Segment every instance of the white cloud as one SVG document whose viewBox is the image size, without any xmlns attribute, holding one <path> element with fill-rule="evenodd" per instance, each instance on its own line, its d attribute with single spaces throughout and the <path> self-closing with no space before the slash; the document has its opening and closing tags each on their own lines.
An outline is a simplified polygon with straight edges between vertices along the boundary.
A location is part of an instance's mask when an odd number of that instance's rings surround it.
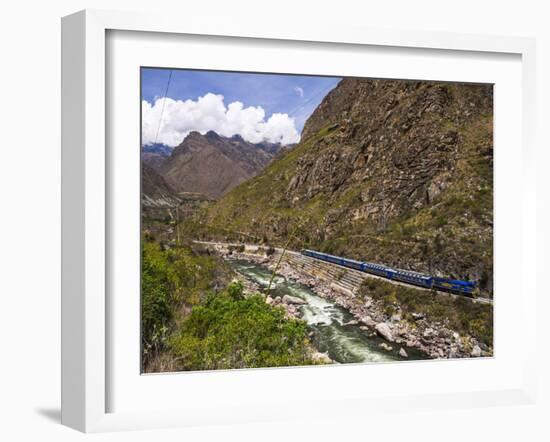
<svg viewBox="0 0 550 442">
<path fill-rule="evenodd" d="M 191 100 L 182 101 L 169 98 L 159 98 L 152 104 L 146 101 L 142 101 L 142 141 L 145 145 L 154 143 L 156 139 L 158 143 L 163 143 L 169 146 L 176 146 L 180 144 L 190 131 L 197 131 L 203 134 L 211 130 L 223 136 L 229 137 L 238 134 L 248 141 L 254 143 L 265 141 L 287 144 L 298 142 L 300 137 L 296 129 L 294 119 L 285 114 L 279 113 L 272 114 L 266 121 L 264 108 L 257 106 L 244 107 L 243 103 L 236 101 L 225 106 L 223 96 L 208 93 L 195 101 Z M 160 131 L 156 137 L 163 106 L 164 110 Z"/>
<path fill-rule="evenodd" d="M 302 99 L 304 96 L 304 89 L 302 87 L 296 86 L 295 88 L 294 86 L 294 90 Z"/>
</svg>

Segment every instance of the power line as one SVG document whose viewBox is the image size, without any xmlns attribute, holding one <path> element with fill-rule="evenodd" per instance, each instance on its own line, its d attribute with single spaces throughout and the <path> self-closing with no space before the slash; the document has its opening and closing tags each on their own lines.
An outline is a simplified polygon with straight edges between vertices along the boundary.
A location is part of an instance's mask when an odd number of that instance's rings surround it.
<svg viewBox="0 0 550 442">
<path fill-rule="evenodd" d="M 316 98 L 322 93 L 326 94 L 336 86 L 332 84 L 328 86 L 320 89 L 316 92 L 308 99 L 303 103 L 300 104 L 288 113 L 289 116 L 294 116 L 298 111 L 303 109 L 307 105 L 314 99 Z"/>
<path fill-rule="evenodd" d="M 160 116 L 154 144 L 156 145 L 157 143 L 161 125 L 162 124 L 163 116 L 165 108 L 166 100 L 167 95 L 171 81 L 173 70 L 170 70 L 167 84 L 164 96 L 163 97 L 163 103 Z"/>
</svg>

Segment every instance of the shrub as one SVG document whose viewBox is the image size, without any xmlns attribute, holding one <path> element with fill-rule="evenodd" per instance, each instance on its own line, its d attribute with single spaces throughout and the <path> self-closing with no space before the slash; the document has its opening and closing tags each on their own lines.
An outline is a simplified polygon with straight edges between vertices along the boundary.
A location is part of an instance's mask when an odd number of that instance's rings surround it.
<svg viewBox="0 0 550 442">
<path fill-rule="evenodd" d="M 170 284 L 168 276 L 168 263 L 159 246 L 151 243 L 144 243 L 142 251 L 142 262 L 141 285 L 142 298 L 141 299 L 141 333 L 143 352 L 145 356 L 150 356 L 157 353 L 162 349 L 167 337 L 168 327 L 172 319 L 172 310 L 171 306 L 173 299 L 171 295 Z"/>
<path fill-rule="evenodd" d="M 244 292 L 243 294 L 244 287 L 243 283 L 240 281 L 234 281 L 228 286 L 227 291 L 228 295 L 235 301 L 241 300 L 244 299 Z"/>
<path fill-rule="evenodd" d="M 197 255 L 188 248 L 165 249 L 157 243 L 142 241 L 141 298 L 141 333 L 143 360 L 143 365 L 146 372 L 149 362 L 153 358 L 166 349 L 169 337 L 175 327 L 175 323 L 181 320 L 181 307 L 185 305 L 189 308 L 202 302 L 210 290 L 219 283 L 228 279 L 228 275 L 224 274 L 223 263 L 218 261 L 216 257 L 205 255 Z"/>
<path fill-rule="evenodd" d="M 304 365 L 313 363 L 308 354 L 307 326 L 305 322 L 286 318 L 283 309 L 266 304 L 262 296 L 255 295 L 244 298 L 235 295 L 243 290 L 238 284 L 231 284 L 225 293 L 210 296 L 204 305 L 194 307 L 189 317 L 183 322 L 180 330 L 172 337 L 170 344 L 180 370 L 204 370 Z"/>
</svg>

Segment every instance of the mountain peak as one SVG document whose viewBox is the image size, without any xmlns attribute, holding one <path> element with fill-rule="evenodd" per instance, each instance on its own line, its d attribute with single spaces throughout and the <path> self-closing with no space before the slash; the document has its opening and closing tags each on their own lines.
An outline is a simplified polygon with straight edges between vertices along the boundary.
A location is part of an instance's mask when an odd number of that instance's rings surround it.
<svg viewBox="0 0 550 442">
<path fill-rule="evenodd" d="M 192 131 L 188 133 L 188 134 L 184 139 L 182 142 L 182 143 L 188 140 L 197 139 L 202 139 L 203 137 L 203 136 L 200 132 L 196 131 Z"/>
<path fill-rule="evenodd" d="M 216 199 L 237 185 L 259 173 L 271 160 L 279 150 L 272 147 L 269 149 L 259 144 L 254 144 L 246 141 L 239 135 L 235 135 L 230 138 L 222 136 L 211 130 L 203 135 L 196 131 L 190 132 L 179 146 L 174 150 L 172 154 L 162 165 L 162 173 L 169 185 L 179 192 L 198 192 L 211 198 Z"/>
<path fill-rule="evenodd" d="M 214 131 L 213 130 L 209 130 L 206 134 L 205 137 L 212 140 L 218 140 L 222 138 L 221 136 Z"/>
</svg>

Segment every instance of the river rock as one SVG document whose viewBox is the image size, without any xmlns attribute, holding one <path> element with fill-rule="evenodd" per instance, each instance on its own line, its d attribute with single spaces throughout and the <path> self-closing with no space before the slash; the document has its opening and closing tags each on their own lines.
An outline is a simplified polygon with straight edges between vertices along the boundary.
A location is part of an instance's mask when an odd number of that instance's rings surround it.
<svg viewBox="0 0 550 442">
<path fill-rule="evenodd" d="M 424 330 L 423 335 L 424 338 L 429 338 L 434 336 L 436 331 L 431 328 L 426 328 L 428 329 Z"/>
<path fill-rule="evenodd" d="M 471 352 L 471 356 L 474 357 L 480 357 L 481 355 L 481 348 L 477 345 L 475 345 L 472 350 Z"/>
<path fill-rule="evenodd" d="M 400 356 L 404 358 L 408 358 L 408 355 L 404 348 L 400 348 L 399 353 Z"/>
<path fill-rule="evenodd" d="M 329 356 L 325 353 L 320 352 L 316 352 L 311 355 L 312 360 L 318 363 L 324 364 L 328 364 L 333 363 L 333 362 Z"/>
<path fill-rule="evenodd" d="M 397 314 L 392 315 L 390 319 L 393 322 L 398 322 L 402 320 L 400 319 L 402 319 L 400 314 L 399 313 L 395 313 Z"/>
<path fill-rule="evenodd" d="M 274 301 L 274 299 L 270 296 L 268 295 L 265 300 L 266 304 L 271 305 L 273 305 Z"/>
<path fill-rule="evenodd" d="M 376 322 L 369 316 L 368 315 L 363 317 L 359 320 L 369 327 L 374 327 L 376 326 Z"/>
<path fill-rule="evenodd" d="M 388 343 L 383 342 L 379 344 L 379 347 L 387 351 L 391 351 L 392 349 L 392 347 L 387 344 Z"/>
<path fill-rule="evenodd" d="M 375 327 L 375 328 L 379 335 L 380 335 L 387 340 L 391 342 L 393 341 L 393 336 L 390 328 L 388 324 L 381 322 L 383 323 L 378 323 Z"/>
<path fill-rule="evenodd" d="M 286 304 L 295 304 L 302 305 L 307 303 L 306 301 L 298 297 L 288 295 L 284 295 L 282 299 L 282 302 Z"/>
</svg>

